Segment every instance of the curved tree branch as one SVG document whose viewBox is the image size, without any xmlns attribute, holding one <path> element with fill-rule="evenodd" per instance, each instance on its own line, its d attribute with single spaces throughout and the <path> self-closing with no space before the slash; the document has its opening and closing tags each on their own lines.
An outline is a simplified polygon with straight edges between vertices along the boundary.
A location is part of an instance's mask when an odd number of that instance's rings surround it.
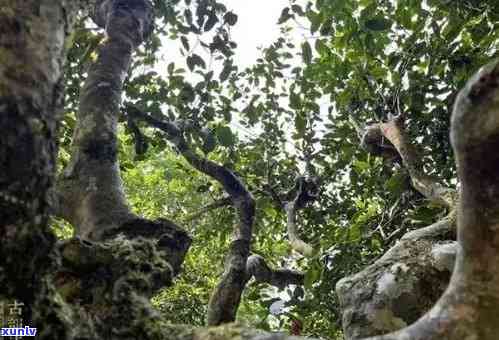
<svg viewBox="0 0 499 340">
<path fill-rule="evenodd" d="M 313 253 L 313 247 L 301 239 L 298 233 L 298 229 L 296 223 L 296 216 L 299 210 L 303 209 L 307 204 L 317 199 L 319 195 L 319 189 L 318 178 L 314 177 L 305 177 L 301 176 L 296 179 L 294 187 L 289 191 L 283 194 L 278 193 L 272 185 L 268 184 L 265 185 L 261 192 L 270 197 L 278 208 L 282 209 L 286 212 L 287 222 L 286 226 L 291 248 L 305 256 L 311 256 Z"/>
<path fill-rule="evenodd" d="M 218 181 L 229 195 L 233 205 L 237 211 L 239 223 L 235 226 L 228 254 L 225 261 L 225 271 L 220 281 L 210 299 L 208 307 L 207 320 L 208 325 L 216 325 L 234 321 L 243 291 L 247 282 L 246 264 L 249 254 L 255 210 L 255 203 L 251 194 L 237 176 L 230 170 L 212 161 L 197 155 L 190 147 L 183 135 L 183 131 L 179 124 L 157 120 L 130 105 L 125 108 L 129 116 L 143 120 L 152 126 L 161 130 L 166 134 L 166 138 L 173 143 L 186 160 L 196 169 Z"/>
<path fill-rule="evenodd" d="M 422 160 L 420 153 L 410 141 L 408 136 L 403 126 L 403 119 L 396 118 L 380 125 L 381 132 L 396 149 L 400 155 L 404 166 L 408 169 L 414 188 L 420 192 L 424 196 L 431 201 L 450 208 L 454 207 L 455 203 L 455 192 L 449 188 L 443 186 L 435 179 L 427 175 L 424 170 Z"/>
<path fill-rule="evenodd" d="M 93 13 L 93 19 L 100 27 L 105 29 L 107 38 L 98 48 L 98 60 L 90 66 L 87 78 L 81 92 L 79 109 L 77 113 L 77 122 L 72 142 L 71 160 L 60 177 L 57 185 L 58 205 L 57 214 L 72 223 L 75 227 L 79 236 L 90 239 L 99 240 L 111 231 L 137 218 L 131 211 L 124 193 L 117 156 L 117 126 L 123 83 L 130 66 L 134 50 L 146 39 L 152 28 L 153 22 L 153 8 L 148 0 L 128 2 L 123 0 L 97 0 Z"/>
<path fill-rule="evenodd" d="M 311 256 L 313 252 L 313 248 L 307 243 L 302 240 L 298 234 L 296 223 L 296 217 L 297 209 L 295 200 L 292 201 L 285 204 L 285 208 L 287 217 L 287 229 L 288 235 L 292 249 L 293 249 L 305 256 Z"/>
<path fill-rule="evenodd" d="M 396 340 L 469 339 L 494 340 L 499 332 L 499 324 L 496 319 L 499 312 L 499 240 L 498 232 L 499 210 L 499 155 L 497 151 L 499 144 L 499 60 L 485 66 L 469 81 L 456 100 L 451 121 L 451 141 L 455 153 L 459 177 L 462 185 L 458 209 L 458 237 L 459 249 L 453 274 L 448 288 L 433 308 L 415 323 L 406 328 L 394 333 L 373 338 L 377 340 Z"/>
<path fill-rule="evenodd" d="M 288 235 L 292 249 L 293 249 L 306 256 L 311 256 L 313 253 L 313 247 L 301 239 L 298 234 L 296 223 L 296 213 L 308 203 L 314 200 L 318 197 L 318 190 L 317 179 L 311 178 L 299 177 L 296 182 L 295 189 L 295 195 L 291 200 L 284 203 L 284 207 L 287 217 L 287 227 Z"/>
<path fill-rule="evenodd" d="M 229 195 L 230 201 L 220 200 L 220 205 L 230 203 L 237 208 L 239 219 L 239 223 L 235 228 L 232 242 L 225 263 L 225 271 L 222 278 L 211 297 L 208 308 L 207 321 L 208 325 L 217 325 L 235 320 L 242 293 L 249 280 L 254 277 L 257 282 L 266 283 L 281 288 L 291 284 L 303 285 L 304 274 L 297 271 L 282 269 L 272 270 L 261 256 L 255 255 L 249 256 L 255 205 L 253 197 L 238 177 L 228 169 L 198 155 L 192 150 L 183 136 L 183 131 L 179 123 L 160 121 L 142 112 L 132 105 L 127 105 L 125 109 L 129 118 L 142 120 L 165 133 L 167 139 L 171 141 L 183 156 L 193 167 L 218 181 Z M 315 198 L 316 182 L 300 178 L 297 183 L 297 189 L 292 204 L 293 215 L 307 203 Z"/>
<path fill-rule="evenodd" d="M 129 240 L 140 238 L 150 240 L 159 251 L 160 249 L 172 268 L 172 274 L 178 274 L 191 241 L 187 233 L 165 218 L 152 221 L 141 218 L 132 212 L 126 199 L 121 179 L 117 154 L 117 126 L 123 83 L 131 62 L 134 50 L 141 44 L 151 31 L 153 22 L 152 4 L 147 0 L 126 1 L 122 0 L 97 0 L 93 14 L 95 22 L 106 30 L 107 38 L 99 48 L 99 55 L 97 61 L 91 65 L 81 95 L 76 128 L 73 136 L 71 161 L 61 175 L 57 184 L 57 194 L 59 198 L 59 214 L 74 225 L 78 236 L 87 240 L 101 241 L 110 239 L 121 233 Z"/>
<path fill-rule="evenodd" d="M 435 179 L 425 173 L 421 155 L 415 145 L 411 143 L 408 135 L 404 128 L 404 116 L 398 116 L 385 123 L 374 124 L 366 127 L 362 142 L 364 149 L 372 154 L 392 160 L 399 156 L 409 173 L 413 187 L 429 200 L 435 203 L 451 209 L 455 206 L 456 197 L 457 195 L 454 190 L 444 186 Z"/>
</svg>

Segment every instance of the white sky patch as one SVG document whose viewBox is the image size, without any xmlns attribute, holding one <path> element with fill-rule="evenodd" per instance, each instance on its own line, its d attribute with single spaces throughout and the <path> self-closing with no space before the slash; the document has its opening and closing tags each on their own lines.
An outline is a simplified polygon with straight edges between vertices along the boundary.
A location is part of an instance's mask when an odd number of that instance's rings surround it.
<svg viewBox="0 0 499 340">
<path fill-rule="evenodd" d="M 233 58 L 240 71 L 255 64 L 257 59 L 262 57 L 262 49 L 268 47 L 282 35 L 278 21 L 284 8 L 290 6 L 290 0 L 254 0 L 250 1 L 242 0 L 218 0 L 231 11 L 238 15 L 238 20 L 235 26 L 230 27 L 231 40 L 237 43 Z M 168 77 L 167 68 L 168 63 L 174 62 L 176 68 L 182 67 L 188 71 L 184 74 L 188 81 L 194 82 L 201 80 L 200 75 L 187 70 L 186 60 L 186 56 L 181 53 L 181 41 L 168 41 L 167 37 L 162 37 L 163 46 L 159 63 L 155 66 L 155 71 L 164 77 Z M 310 38 L 310 31 L 300 26 L 309 27 L 307 19 L 296 17 L 300 25 L 295 25 L 292 21 L 288 21 L 291 26 L 297 26 L 287 35 L 296 46 L 294 58 L 286 61 L 291 64 L 298 65 L 303 63 L 299 47 L 304 40 Z M 215 72 L 215 75 L 219 74 L 222 68 L 222 62 L 213 60 L 210 63 L 210 56 L 208 51 L 196 42 L 196 35 L 190 34 L 189 41 L 192 49 L 191 53 L 195 53 L 199 55 L 207 62 L 208 68 Z M 255 137 L 261 133 L 261 129 L 257 126 L 248 129 L 241 125 L 239 112 L 233 112 L 232 121 L 228 124 L 238 136 L 244 139 Z M 284 147 L 287 152 L 296 153 L 295 146 L 290 134 L 295 130 L 291 126 L 284 130 L 288 132 Z M 319 100 L 322 118 L 327 121 L 327 110 L 331 104 L 329 98 L 324 97 Z M 323 122 L 314 127 L 320 137 L 325 133 Z M 295 2 L 305 8 L 306 0 L 299 0 Z M 286 106 L 288 101 L 283 99 L 281 105 Z M 202 41 L 210 41 L 207 35 Z M 315 40 L 311 39 L 309 43 L 313 46 Z M 279 81 L 275 87 L 283 86 Z"/>
<path fill-rule="evenodd" d="M 232 11 L 238 15 L 238 20 L 235 26 L 230 28 L 231 40 L 237 43 L 233 60 L 240 70 L 253 65 L 262 55 L 261 49 L 269 46 L 280 37 L 280 28 L 278 25 L 279 18 L 284 7 L 289 6 L 289 0 L 254 0 L 250 1 L 242 0 L 219 0 L 226 6 L 229 11 Z M 178 41 L 172 41 L 163 36 L 162 40 L 163 46 L 161 50 L 160 62 L 155 66 L 155 71 L 164 77 L 168 77 L 167 66 L 171 62 L 175 63 L 176 68 L 181 67 L 187 70 L 186 60 L 186 56 L 181 54 L 181 43 Z M 210 63 L 210 58 L 209 53 L 198 44 L 194 43 L 193 39 L 189 39 L 194 53 L 198 54 L 207 62 L 208 66 L 217 74 L 221 71 L 222 65 L 220 62 Z M 238 124 L 237 112 L 232 123 L 230 124 L 238 134 L 251 138 L 258 132 L 249 133 Z M 191 72 L 187 71 L 184 76 L 190 80 L 201 79 L 199 76 Z M 191 38 L 195 35 L 188 35 Z M 202 38 L 207 41 L 210 39 Z"/>
<path fill-rule="evenodd" d="M 289 0 L 253 0 L 249 1 L 245 0 L 222 0 L 221 2 L 238 15 L 238 22 L 231 30 L 232 40 L 238 44 L 236 51 L 235 61 L 239 66 L 246 67 L 252 65 L 261 54 L 258 47 L 267 47 L 279 37 L 280 32 L 277 23 L 283 8 L 289 5 Z"/>
<path fill-rule="evenodd" d="M 235 26 L 231 27 L 231 40 L 237 43 L 237 47 L 235 50 L 234 62 L 242 69 L 254 64 L 257 58 L 261 57 L 261 48 L 267 47 L 280 37 L 280 29 L 277 23 L 283 8 L 289 5 L 289 0 L 254 0 L 250 1 L 242 0 L 219 0 L 226 6 L 228 10 L 232 11 L 238 15 L 238 20 Z M 179 41 L 170 41 L 163 37 L 162 60 L 157 66 L 155 70 L 166 77 L 166 67 L 170 62 L 174 62 L 177 67 L 186 67 L 186 56 L 183 56 L 180 52 L 181 45 Z M 190 38 L 192 47 L 195 47 L 193 52 L 199 54 L 209 65 L 209 55 L 201 46 L 197 46 Z M 216 65 L 218 70 L 222 65 Z"/>
</svg>

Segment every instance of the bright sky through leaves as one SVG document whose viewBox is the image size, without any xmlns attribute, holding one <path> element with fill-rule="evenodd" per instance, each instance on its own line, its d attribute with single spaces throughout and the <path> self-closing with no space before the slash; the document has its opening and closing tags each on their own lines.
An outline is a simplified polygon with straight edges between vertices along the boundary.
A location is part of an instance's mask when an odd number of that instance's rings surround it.
<svg viewBox="0 0 499 340">
<path fill-rule="evenodd" d="M 223 2 L 227 7 L 235 12 L 239 17 L 237 24 L 232 29 L 232 39 L 238 43 L 235 60 L 239 65 L 244 67 L 252 64 L 260 55 L 259 47 L 266 47 L 278 38 L 279 34 L 279 29 L 277 22 L 283 8 L 290 4 L 288 0 L 254 0 L 250 1 L 242 0 L 224 0 Z"/>
</svg>

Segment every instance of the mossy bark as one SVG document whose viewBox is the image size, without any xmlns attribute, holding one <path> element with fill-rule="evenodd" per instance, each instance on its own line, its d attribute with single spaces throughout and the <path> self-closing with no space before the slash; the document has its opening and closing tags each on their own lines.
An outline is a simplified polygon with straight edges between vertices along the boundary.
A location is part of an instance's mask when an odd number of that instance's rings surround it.
<svg viewBox="0 0 499 340">
<path fill-rule="evenodd" d="M 90 239 L 102 239 L 104 234 L 109 234 L 108 230 L 117 228 L 137 218 L 130 210 L 124 193 L 117 155 L 117 128 L 123 84 L 132 59 L 132 54 L 152 30 L 153 10 L 150 1 L 98 0 L 93 13 L 94 20 L 101 28 L 105 29 L 107 37 L 98 48 L 98 59 L 91 66 L 80 96 L 80 104 L 77 116 L 77 123 L 72 143 L 72 155 L 70 163 L 66 168 L 58 182 L 59 206 L 58 212 L 75 226 L 78 235 Z"/>
<path fill-rule="evenodd" d="M 50 317 L 53 322 L 45 327 L 57 336 L 63 337 L 67 332 L 60 314 L 62 306 L 54 299 L 55 293 L 47 278 L 53 268 L 49 255 L 55 241 L 47 226 L 49 202 L 48 192 L 53 182 L 56 153 L 56 134 L 57 118 L 62 106 L 63 91 L 62 86 L 62 72 L 65 59 L 65 43 L 71 29 L 77 9 L 77 1 L 45 0 L 14 1 L 0 0 L 0 203 L 0 304 L 5 305 L 16 302 L 24 304 L 22 319 L 25 324 L 41 327 Z"/>
</svg>

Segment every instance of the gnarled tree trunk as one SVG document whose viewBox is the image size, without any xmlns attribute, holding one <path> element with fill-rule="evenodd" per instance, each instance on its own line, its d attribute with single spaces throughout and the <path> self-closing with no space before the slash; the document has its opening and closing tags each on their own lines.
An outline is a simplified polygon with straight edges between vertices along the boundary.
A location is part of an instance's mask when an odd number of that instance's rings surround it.
<svg viewBox="0 0 499 340">
<path fill-rule="evenodd" d="M 496 151 L 499 144 L 499 62 L 496 61 L 482 68 L 468 83 L 460 93 L 455 104 L 451 125 L 451 140 L 456 157 L 459 177 L 462 186 L 457 210 L 457 245 L 446 249 L 428 248 L 426 254 L 433 255 L 434 261 L 427 261 L 426 272 L 434 270 L 436 264 L 442 260 L 442 265 L 451 261 L 445 253 L 452 253 L 449 249 L 456 248 L 456 262 L 448 288 L 432 308 L 413 324 L 394 333 L 373 338 L 381 340 L 396 339 L 418 340 L 429 339 L 496 339 L 499 332 L 499 325 L 496 321 L 499 310 L 499 296 L 497 288 L 499 281 L 499 260 L 497 222 L 499 218 L 499 175 L 497 171 L 499 164 L 499 157 Z M 346 279 L 338 284 L 338 291 L 345 305 L 349 306 L 344 316 L 345 326 L 349 327 L 353 322 L 349 315 L 361 315 L 361 322 L 369 319 L 364 306 L 376 306 L 377 294 L 371 294 L 375 287 L 390 287 L 389 291 L 397 293 L 388 298 L 393 302 L 393 297 L 400 297 L 408 281 L 402 275 L 396 276 L 383 264 L 387 261 L 400 262 L 403 258 L 397 249 L 404 246 L 404 240 L 375 264 L 380 270 L 372 276 L 372 267 L 358 274 L 351 279 Z M 404 324 L 400 318 L 394 318 L 395 305 L 388 312 L 390 321 L 397 320 L 396 324 L 386 325 L 378 329 L 372 322 L 379 320 L 382 315 L 375 315 L 368 323 L 368 332 L 380 333 L 380 329 L 393 327 L 398 328 Z M 361 290 L 348 291 L 349 281 L 357 281 L 364 277 L 369 284 Z M 352 293 L 365 293 L 367 303 L 350 303 L 355 299 L 348 296 Z M 347 330 L 347 334 L 354 337 L 360 334 L 358 323 L 354 328 Z M 436 190 L 431 190 L 427 193 L 434 194 Z M 401 276 L 401 281 L 394 280 Z M 368 279 L 376 276 L 375 280 Z"/>
<path fill-rule="evenodd" d="M 65 41 L 72 28 L 79 2 L 46 0 L 12 1 L 2 0 L 0 6 L 0 202 L 0 305 L 5 306 L 16 302 L 24 305 L 22 319 L 29 324 L 42 326 L 47 318 L 52 317 L 53 323 L 45 327 L 56 336 L 63 337 L 65 333 L 60 305 L 54 299 L 54 292 L 50 284 L 46 281 L 51 269 L 49 255 L 55 240 L 47 226 L 49 202 L 48 192 L 53 182 L 56 154 L 56 118 L 62 107 L 62 74 L 65 57 Z"/>
<path fill-rule="evenodd" d="M 152 22 L 152 7 L 147 0 L 101 0 L 94 4 L 89 1 L 42 0 L 34 1 L 0 1 L 0 130 L 0 287 L 0 303 L 21 302 L 25 304 L 23 320 L 39 328 L 39 338 L 56 339 L 234 339 L 294 339 L 281 334 L 266 334 L 232 325 L 199 329 L 168 325 L 150 306 L 148 298 L 178 272 L 191 239 L 169 221 L 146 221 L 130 213 L 121 187 L 116 154 L 116 119 L 122 84 L 133 50 L 146 37 Z M 393 311 L 401 305 L 415 302 L 418 310 L 428 308 L 430 301 L 417 301 L 414 294 L 429 284 L 445 282 L 424 278 L 429 273 L 435 277 L 448 275 L 453 262 L 453 249 L 458 249 L 450 285 L 433 308 L 415 323 L 397 332 L 373 339 L 472 339 L 495 340 L 499 331 L 497 316 L 499 312 L 499 180 L 497 148 L 499 144 L 499 66 L 497 62 L 483 68 L 459 95 L 453 114 L 451 135 L 462 187 L 457 213 L 458 244 L 446 241 L 452 238 L 454 221 L 451 217 L 428 228 L 408 234 L 378 262 L 355 277 L 343 280 L 338 287 L 344 306 L 350 306 L 348 322 L 360 317 L 371 325 L 381 325 L 376 332 L 404 326 L 416 317 L 411 311 L 406 319 Z M 95 6 L 94 16 L 97 23 L 107 31 L 108 39 L 100 49 L 99 59 L 92 67 L 82 95 L 72 161 L 60 183 L 62 214 L 77 226 L 79 235 L 99 242 L 90 242 L 79 237 L 54 246 L 55 241 L 46 224 L 50 203 L 48 195 L 54 177 L 56 112 L 60 109 L 61 83 L 65 37 L 69 33 L 78 5 Z M 303 282 L 303 274 L 270 270 L 259 257 L 249 257 L 253 204 L 250 195 L 236 178 L 214 164 L 198 158 L 190 150 L 180 148 L 189 161 L 222 182 L 240 211 L 240 224 L 236 231 L 225 275 L 214 295 L 213 324 L 234 319 L 242 289 L 251 275 L 260 281 L 278 285 Z M 394 146 L 410 171 L 414 187 L 430 199 L 454 207 L 453 195 L 424 176 L 410 158 L 411 151 L 395 125 L 379 125 L 382 132 Z M 371 320 L 365 311 L 379 311 Z M 361 298 L 357 300 L 347 295 L 357 292 Z M 355 337 L 365 333 L 353 331 L 348 335 Z M 407 275 L 411 270 L 417 274 L 415 279 Z M 432 294 L 436 297 L 439 287 Z"/>
</svg>

